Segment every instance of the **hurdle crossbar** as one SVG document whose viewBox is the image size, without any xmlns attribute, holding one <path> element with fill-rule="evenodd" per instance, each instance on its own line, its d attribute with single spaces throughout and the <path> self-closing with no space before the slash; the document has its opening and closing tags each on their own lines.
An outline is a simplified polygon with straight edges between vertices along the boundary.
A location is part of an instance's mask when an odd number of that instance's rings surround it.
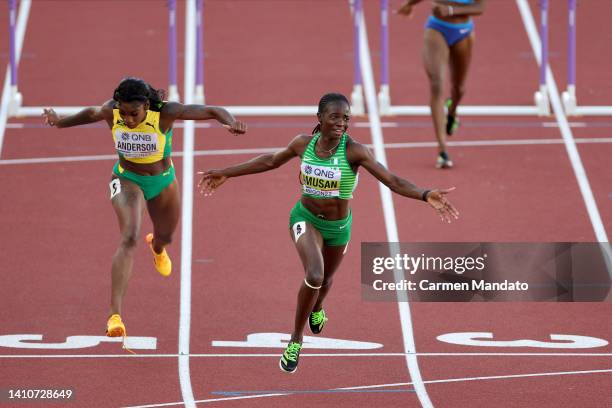
<svg viewBox="0 0 612 408">
<path fill-rule="evenodd" d="M 546 68 L 548 64 L 548 0 L 541 0 L 540 6 L 541 16 L 540 33 L 543 44 L 539 61 L 540 71 L 539 88 L 534 94 L 534 105 L 526 106 L 468 106 L 459 105 L 457 114 L 464 115 L 539 116 L 546 116 L 550 114 L 550 107 L 546 82 Z M 381 0 L 381 53 L 380 90 L 378 96 L 381 115 L 387 116 L 392 115 L 405 115 L 412 116 L 431 115 L 430 106 L 414 106 L 392 105 L 390 95 L 389 72 L 389 37 L 388 33 L 389 27 L 388 16 L 389 0 Z"/>
<path fill-rule="evenodd" d="M 349 0 L 349 4 L 353 20 L 353 63 L 354 71 L 353 88 L 350 99 L 351 105 L 351 113 L 356 116 L 361 116 L 365 114 L 365 110 L 360 59 L 360 36 L 361 16 L 363 12 L 363 4 L 362 0 Z M 279 106 L 275 105 L 269 106 L 231 106 L 223 105 L 232 114 L 243 116 L 312 116 L 317 114 L 318 106 Z"/>
<path fill-rule="evenodd" d="M 9 37 L 10 61 L 9 65 L 11 82 L 11 88 L 8 112 L 9 117 L 40 117 L 44 109 L 50 106 L 39 107 L 35 106 L 23 106 L 23 97 L 18 88 L 18 62 L 16 44 L 16 28 L 17 0 L 9 0 Z M 168 36 L 169 42 L 169 59 L 168 63 L 169 73 L 168 100 L 173 101 L 179 101 L 179 96 L 177 82 L 176 62 L 177 58 L 176 35 L 176 0 L 168 0 L 169 26 L 169 32 Z M 65 106 L 53 108 L 59 115 L 73 114 L 83 109 L 84 107 Z M 22 0 L 20 8 L 25 6 L 29 11 L 31 0 L 26 1 Z M 22 27 L 25 31 L 25 22 Z"/>
</svg>

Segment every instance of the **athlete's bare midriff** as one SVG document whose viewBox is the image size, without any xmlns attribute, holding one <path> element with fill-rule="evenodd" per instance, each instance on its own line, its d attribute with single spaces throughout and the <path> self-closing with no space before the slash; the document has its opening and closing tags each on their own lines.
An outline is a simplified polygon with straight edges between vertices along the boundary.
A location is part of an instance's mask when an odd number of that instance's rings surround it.
<svg viewBox="0 0 612 408">
<path fill-rule="evenodd" d="M 305 196 L 301 196 L 301 202 L 304 207 L 317 217 L 327 220 L 338 220 L 346 218 L 349 213 L 349 200 L 334 198 L 330 198 L 318 199 Z"/>
</svg>

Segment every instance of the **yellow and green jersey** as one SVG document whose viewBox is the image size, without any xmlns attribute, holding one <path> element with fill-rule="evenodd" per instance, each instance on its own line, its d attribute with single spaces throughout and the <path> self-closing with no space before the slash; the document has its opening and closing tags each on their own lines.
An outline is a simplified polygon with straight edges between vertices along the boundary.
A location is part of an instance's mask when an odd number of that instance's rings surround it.
<svg viewBox="0 0 612 408">
<path fill-rule="evenodd" d="M 172 128 L 167 133 L 163 133 L 160 128 L 160 111 L 148 110 L 145 120 L 139 124 L 136 128 L 131 129 L 125 125 L 119 114 L 119 109 L 113 109 L 113 122 L 112 133 L 116 150 L 119 156 L 130 162 L 137 163 L 153 163 L 170 156 L 172 149 Z"/>
</svg>

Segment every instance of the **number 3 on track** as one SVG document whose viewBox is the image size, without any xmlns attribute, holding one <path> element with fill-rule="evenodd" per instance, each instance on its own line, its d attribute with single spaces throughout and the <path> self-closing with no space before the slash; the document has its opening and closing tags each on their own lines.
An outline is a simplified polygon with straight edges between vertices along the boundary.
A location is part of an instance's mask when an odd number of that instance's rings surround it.
<svg viewBox="0 0 612 408">
<path fill-rule="evenodd" d="M 554 349 L 581 349 L 601 347 L 608 345 L 608 341 L 598 338 L 586 336 L 557 334 L 550 334 L 551 342 L 533 340 L 525 339 L 505 341 L 501 340 L 493 340 L 493 333 L 487 332 L 459 332 L 457 333 L 449 333 L 438 336 L 437 339 L 443 342 L 460 345 L 486 347 L 528 347 Z"/>
</svg>

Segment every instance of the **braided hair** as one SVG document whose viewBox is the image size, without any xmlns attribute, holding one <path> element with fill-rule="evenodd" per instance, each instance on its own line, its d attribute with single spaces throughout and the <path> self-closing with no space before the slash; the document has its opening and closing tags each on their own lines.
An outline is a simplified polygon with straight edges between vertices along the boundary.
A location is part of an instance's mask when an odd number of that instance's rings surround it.
<svg viewBox="0 0 612 408">
<path fill-rule="evenodd" d="M 337 93 L 328 93 L 323 95 L 320 100 L 318 106 L 318 114 L 322 114 L 325 110 L 328 104 L 332 103 L 341 102 L 345 102 L 350 108 L 350 103 L 347 98 L 343 94 Z M 319 122 L 313 130 L 312 135 L 320 131 L 321 125 Z"/>
<path fill-rule="evenodd" d="M 159 111 L 164 104 L 163 99 L 165 96 L 165 91 L 156 89 L 142 79 L 134 77 L 125 77 L 119 84 L 113 94 L 113 99 L 117 102 L 124 102 L 128 103 L 133 102 L 140 102 L 144 103 L 148 101 L 150 105 L 150 110 Z"/>
</svg>

